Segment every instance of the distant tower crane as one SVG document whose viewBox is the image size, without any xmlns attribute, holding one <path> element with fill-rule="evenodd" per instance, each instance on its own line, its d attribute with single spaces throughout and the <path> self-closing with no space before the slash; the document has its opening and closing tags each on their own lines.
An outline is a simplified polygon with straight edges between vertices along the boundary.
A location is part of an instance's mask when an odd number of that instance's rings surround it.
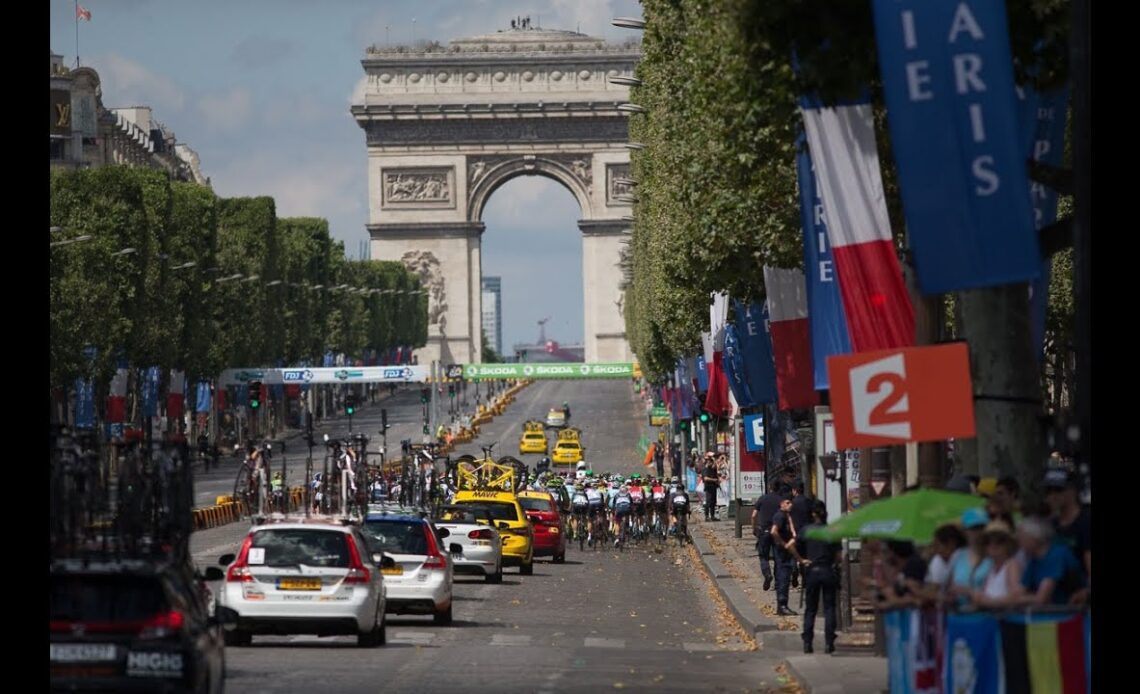
<svg viewBox="0 0 1140 694">
<path fill-rule="evenodd" d="M 537 344 L 541 345 L 545 345 L 547 341 L 545 334 L 545 324 L 551 320 L 550 316 L 545 318 L 537 321 L 540 330 Z"/>
</svg>

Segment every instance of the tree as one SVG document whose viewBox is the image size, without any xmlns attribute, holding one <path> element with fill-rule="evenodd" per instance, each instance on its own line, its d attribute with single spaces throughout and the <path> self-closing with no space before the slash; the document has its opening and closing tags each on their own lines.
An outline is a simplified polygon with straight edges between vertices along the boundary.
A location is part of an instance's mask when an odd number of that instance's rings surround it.
<svg viewBox="0 0 1140 694">
<path fill-rule="evenodd" d="M 498 354 L 490 343 L 487 336 L 486 332 L 482 330 L 482 363 L 502 363 L 502 357 Z"/>
</svg>

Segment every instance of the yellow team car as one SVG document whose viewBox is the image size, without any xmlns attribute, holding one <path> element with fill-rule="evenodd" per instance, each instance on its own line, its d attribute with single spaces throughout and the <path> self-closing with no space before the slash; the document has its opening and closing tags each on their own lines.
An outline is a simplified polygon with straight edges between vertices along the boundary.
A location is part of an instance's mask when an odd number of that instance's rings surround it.
<svg viewBox="0 0 1140 694">
<path fill-rule="evenodd" d="M 518 566 L 522 575 L 533 575 L 533 558 L 534 554 L 533 529 L 515 495 L 510 492 L 488 489 L 471 491 L 463 490 L 457 491 L 453 503 L 471 510 L 480 523 L 493 522 L 501 537 L 503 561 L 504 566 Z"/>
<path fill-rule="evenodd" d="M 525 431 L 522 436 L 519 443 L 519 450 L 520 454 L 534 453 L 545 454 L 548 452 L 548 442 L 546 436 L 541 432 Z"/>
<path fill-rule="evenodd" d="M 556 464 L 564 464 L 571 465 L 575 464 L 583 459 L 583 449 L 579 441 L 575 439 L 560 439 L 555 446 L 551 461 Z"/>
</svg>

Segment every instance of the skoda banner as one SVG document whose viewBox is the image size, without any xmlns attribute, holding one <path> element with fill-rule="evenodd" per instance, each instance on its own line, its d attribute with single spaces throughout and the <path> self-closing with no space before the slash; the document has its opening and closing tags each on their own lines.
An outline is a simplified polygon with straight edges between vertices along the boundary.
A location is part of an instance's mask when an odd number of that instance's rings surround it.
<svg viewBox="0 0 1140 694">
<path fill-rule="evenodd" d="M 468 379 L 632 379 L 633 365 L 630 361 L 622 363 L 548 363 L 496 364 L 465 364 L 463 368 L 463 377 Z"/>
</svg>

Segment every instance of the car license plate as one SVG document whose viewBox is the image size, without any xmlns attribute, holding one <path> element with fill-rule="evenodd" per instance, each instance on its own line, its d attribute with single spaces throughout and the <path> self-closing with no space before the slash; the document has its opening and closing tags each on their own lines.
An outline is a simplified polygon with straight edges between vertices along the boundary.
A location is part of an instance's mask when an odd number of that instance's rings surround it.
<svg viewBox="0 0 1140 694">
<path fill-rule="evenodd" d="M 278 587 L 281 590 L 320 590 L 322 586 L 321 578 L 283 578 L 279 580 Z"/>
<path fill-rule="evenodd" d="M 54 644 L 50 645 L 50 661 L 73 663 L 86 662 L 100 662 L 116 660 L 116 647 L 111 644 Z"/>
<path fill-rule="evenodd" d="M 385 568 L 382 569 L 382 575 L 403 575 L 404 571 L 402 566 L 395 566 L 397 567 Z"/>
</svg>

